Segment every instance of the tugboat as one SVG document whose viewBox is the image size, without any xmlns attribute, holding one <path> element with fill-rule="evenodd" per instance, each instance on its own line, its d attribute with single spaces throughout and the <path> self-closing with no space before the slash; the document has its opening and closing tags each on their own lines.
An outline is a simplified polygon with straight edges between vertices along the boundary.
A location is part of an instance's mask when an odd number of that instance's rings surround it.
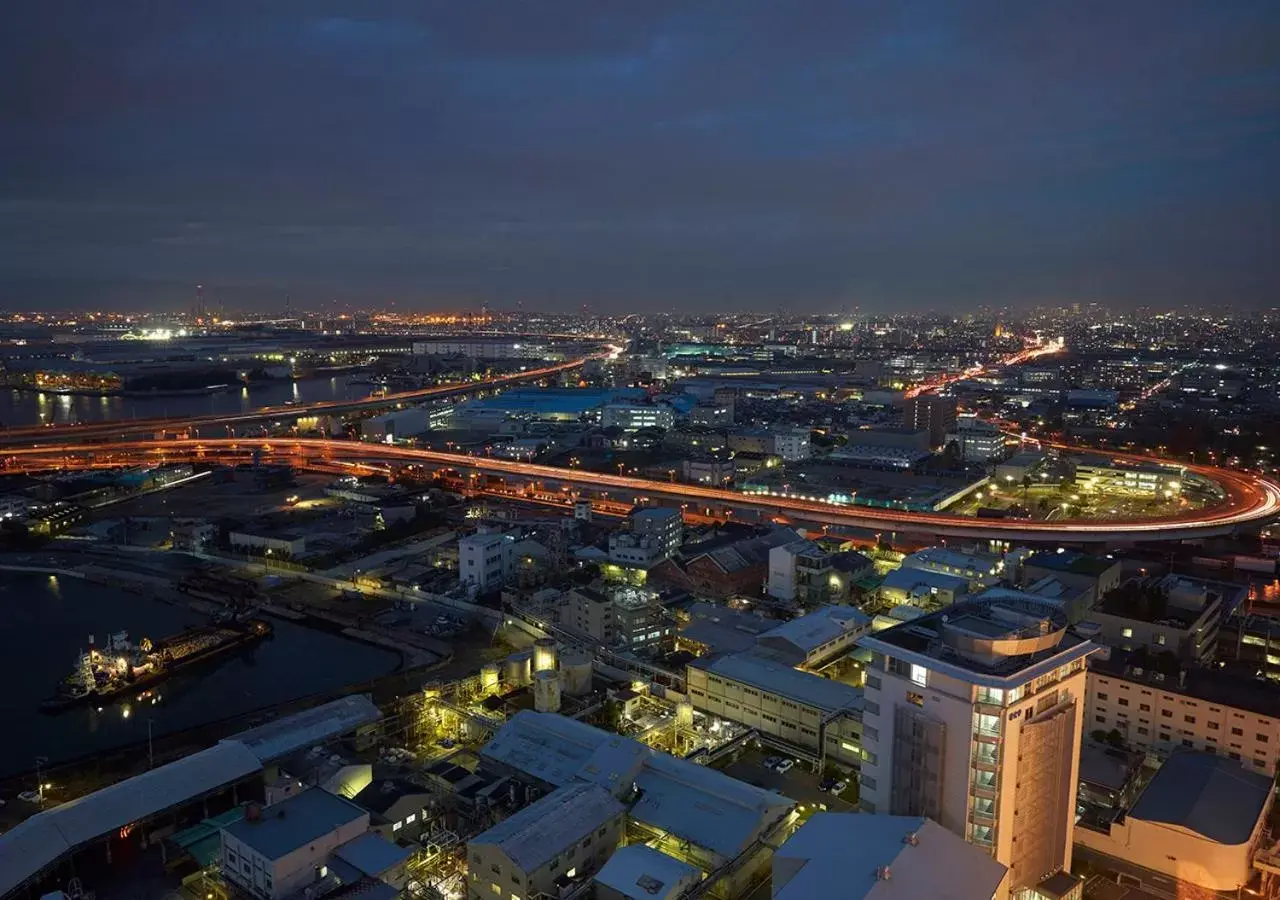
<svg viewBox="0 0 1280 900">
<path fill-rule="evenodd" d="M 270 624 L 258 618 L 244 619 L 228 614 L 207 626 L 197 626 L 153 643 L 148 637 L 133 645 L 124 631 L 111 634 L 104 648 L 98 649 L 91 634 L 88 649 L 82 652 L 73 671 L 59 684 L 56 693 L 40 705 L 43 711 L 56 712 L 87 703 L 103 704 L 123 695 L 150 687 L 182 669 L 228 650 L 247 645 L 269 636 L 272 631 Z"/>
</svg>

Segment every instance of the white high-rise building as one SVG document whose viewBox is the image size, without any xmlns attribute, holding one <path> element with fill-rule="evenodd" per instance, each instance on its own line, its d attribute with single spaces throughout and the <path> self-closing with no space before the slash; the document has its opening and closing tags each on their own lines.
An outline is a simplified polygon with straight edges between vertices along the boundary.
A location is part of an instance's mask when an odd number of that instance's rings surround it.
<svg viewBox="0 0 1280 900">
<path fill-rule="evenodd" d="M 1086 692 L 1086 658 L 1099 648 L 1069 626 L 1066 614 L 1055 604 L 1026 597 L 1003 597 L 992 600 L 973 599 L 862 639 L 862 645 L 874 654 L 866 679 L 863 731 L 862 803 L 866 812 L 927 816 L 989 852 L 1009 869 L 1009 897 L 1025 900 L 1044 879 L 1070 869 L 1077 779 Z"/>
</svg>

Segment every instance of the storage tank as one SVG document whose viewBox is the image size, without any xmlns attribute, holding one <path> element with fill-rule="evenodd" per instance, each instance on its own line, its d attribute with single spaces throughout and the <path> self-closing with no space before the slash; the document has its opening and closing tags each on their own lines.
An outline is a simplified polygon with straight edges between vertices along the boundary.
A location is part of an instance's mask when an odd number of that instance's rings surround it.
<svg viewBox="0 0 1280 900">
<path fill-rule="evenodd" d="M 554 671 L 542 671 L 535 674 L 533 685 L 534 689 L 534 707 L 537 712 L 548 713 L 555 713 L 560 710 L 561 702 L 561 687 L 559 673 Z"/>
<path fill-rule="evenodd" d="M 593 681 L 592 657 L 584 651 L 572 651 L 562 656 L 560 671 L 563 691 L 572 696 L 580 696 L 590 693 Z"/>
<path fill-rule="evenodd" d="M 557 642 L 552 638 L 539 638 L 534 643 L 533 668 L 534 672 L 554 671 L 557 667 Z"/>
<path fill-rule="evenodd" d="M 681 701 L 676 705 L 675 717 L 677 728 L 690 729 L 693 725 L 693 705 L 687 701 Z"/>
<path fill-rule="evenodd" d="M 482 692 L 486 694 L 491 694 L 498 691 L 502 667 L 496 662 L 491 662 L 483 665 L 480 672 L 480 683 Z"/>
<path fill-rule="evenodd" d="M 528 684 L 530 677 L 530 667 L 531 653 L 517 653 L 506 658 L 503 667 L 503 681 L 511 688 Z"/>
</svg>

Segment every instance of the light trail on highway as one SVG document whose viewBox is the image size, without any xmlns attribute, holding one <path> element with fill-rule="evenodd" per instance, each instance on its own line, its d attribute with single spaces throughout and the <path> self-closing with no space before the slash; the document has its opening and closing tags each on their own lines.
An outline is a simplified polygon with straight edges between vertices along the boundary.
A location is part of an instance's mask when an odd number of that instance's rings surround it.
<svg viewBox="0 0 1280 900">
<path fill-rule="evenodd" d="M 1137 518 L 1102 522 L 1080 519 L 1041 521 L 979 519 L 942 513 L 912 512 L 833 504 L 821 501 L 748 494 L 722 489 L 458 454 L 352 441 L 303 438 L 270 439 L 146 440 L 5 449 L 6 463 L 47 464 L 48 468 L 102 467 L 102 460 L 80 463 L 78 456 L 157 461 L 157 457 L 216 460 L 221 454 L 241 459 L 255 451 L 326 463 L 341 459 L 399 462 L 444 469 L 473 470 L 480 473 L 574 486 L 584 491 L 621 491 L 639 497 L 700 506 L 754 511 L 769 519 L 778 516 L 837 527 L 999 540 L 1056 540 L 1066 543 L 1104 543 L 1131 540 L 1178 540 L 1226 533 L 1239 526 L 1263 522 L 1280 513 L 1280 485 L 1252 475 L 1205 465 L 1186 465 L 1184 470 L 1219 484 L 1227 499 L 1214 507 L 1163 518 Z M 1110 453 L 1111 458 L 1135 462 L 1159 461 L 1145 455 Z"/>
</svg>

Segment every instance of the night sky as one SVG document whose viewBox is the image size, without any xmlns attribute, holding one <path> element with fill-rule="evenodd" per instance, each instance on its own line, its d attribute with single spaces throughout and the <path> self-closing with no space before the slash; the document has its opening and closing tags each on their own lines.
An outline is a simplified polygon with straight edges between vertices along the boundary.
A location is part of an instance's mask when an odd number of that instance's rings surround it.
<svg viewBox="0 0 1280 900">
<path fill-rule="evenodd" d="M 225 304 L 274 308 L 334 302 L 430 309 L 478 307 L 626 311 L 968 310 L 978 305 L 1071 302 L 1269 306 L 1280 299 L 1280 3 L 1158 0 L 1090 2 L 552 2 L 165 2 L 28 0 L 0 9 L 0 308 L 189 308 L 197 281 Z"/>
</svg>

